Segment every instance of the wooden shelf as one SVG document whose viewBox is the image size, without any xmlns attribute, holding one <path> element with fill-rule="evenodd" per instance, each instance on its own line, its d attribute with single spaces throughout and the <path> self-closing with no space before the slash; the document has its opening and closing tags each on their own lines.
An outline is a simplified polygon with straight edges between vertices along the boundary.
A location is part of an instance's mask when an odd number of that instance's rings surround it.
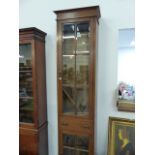
<svg viewBox="0 0 155 155">
<path fill-rule="evenodd" d="M 82 149 L 75 147 L 65 146 L 63 147 L 71 150 L 86 152 L 90 152 L 88 150 Z"/>
<path fill-rule="evenodd" d="M 120 100 L 117 100 L 117 107 L 119 111 L 133 112 L 135 112 L 135 105 L 134 101 L 126 100 L 122 99 L 118 99 Z"/>
<path fill-rule="evenodd" d="M 73 84 L 64 84 L 61 86 L 65 87 L 76 88 L 88 88 L 89 86 L 85 84 L 76 84 L 76 86 Z"/>
<path fill-rule="evenodd" d="M 78 113 L 72 112 L 64 112 L 64 115 L 68 115 L 81 116 L 81 117 L 84 116 L 88 116 L 88 112 L 76 112 Z"/>
<path fill-rule="evenodd" d="M 20 73 L 27 73 L 32 72 L 32 70 L 19 70 Z"/>
<path fill-rule="evenodd" d="M 26 96 L 22 96 L 24 97 L 19 97 L 19 99 L 33 99 L 35 97 Z"/>
<path fill-rule="evenodd" d="M 32 67 L 30 66 L 19 66 L 20 69 L 32 69 Z"/>
</svg>

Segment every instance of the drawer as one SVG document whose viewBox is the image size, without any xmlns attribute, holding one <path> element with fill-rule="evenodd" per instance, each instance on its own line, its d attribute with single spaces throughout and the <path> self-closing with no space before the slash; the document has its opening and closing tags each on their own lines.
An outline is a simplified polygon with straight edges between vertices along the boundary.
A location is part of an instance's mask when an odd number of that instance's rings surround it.
<svg viewBox="0 0 155 155">
<path fill-rule="evenodd" d="M 78 131 L 85 132 L 83 131 L 88 132 L 92 132 L 93 128 L 93 121 L 89 120 L 84 120 L 76 118 L 72 119 L 67 118 L 63 118 L 62 120 L 61 118 L 60 125 L 63 129 L 75 131 Z"/>
<path fill-rule="evenodd" d="M 76 124 L 78 125 L 80 129 L 84 129 L 91 130 L 93 125 L 92 125 L 90 121 L 81 121 Z"/>
</svg>

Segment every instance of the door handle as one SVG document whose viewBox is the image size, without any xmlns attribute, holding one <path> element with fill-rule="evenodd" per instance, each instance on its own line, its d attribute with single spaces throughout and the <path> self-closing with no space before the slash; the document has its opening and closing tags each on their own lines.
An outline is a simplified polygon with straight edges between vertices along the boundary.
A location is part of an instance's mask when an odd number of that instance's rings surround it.
<svg viewBox="0 0 155 155">
<path fill-rule="evenodd" d="M 68 126 L 68 123 L 63 122 L 62 125 L 64 126 Z"/>
<path fill-rule="evenodd" d="M 90 129 L 90 126 L 88 125 L 82 125 L 82 128 L 89 129 Z"/>
</svg>

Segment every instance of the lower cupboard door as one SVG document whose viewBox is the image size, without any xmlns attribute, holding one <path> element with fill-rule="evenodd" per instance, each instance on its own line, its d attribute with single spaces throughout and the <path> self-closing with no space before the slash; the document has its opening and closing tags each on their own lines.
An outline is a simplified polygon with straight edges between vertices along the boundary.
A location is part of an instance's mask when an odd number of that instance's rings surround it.
<svg viewBox="0 0 155 155">
<path fill-rule="evenodd" d="M 64 148 L 64 155 L 89 155 L 88 152 L 82 151 L 78 151 L 70 149 Z"/>
<path fill-rule="evenodd" d="M 89 155 L 89 137 L 87 136 L 80 136 L 67 134 L 63 134 L 63 155 Z"/>
<path fill-rule="evenodd" d="M 75 150 L 70 149 L 66 148 L 64 148 L 64 154 L 62 155 L 76 155 L 76 154 Z"/>
</svg>

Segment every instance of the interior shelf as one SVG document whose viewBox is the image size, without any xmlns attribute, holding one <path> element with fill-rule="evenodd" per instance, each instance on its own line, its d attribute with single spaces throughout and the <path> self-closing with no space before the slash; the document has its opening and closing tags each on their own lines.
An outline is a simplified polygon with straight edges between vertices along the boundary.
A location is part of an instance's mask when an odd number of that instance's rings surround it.
<svg viewBox="0 0 155 155">
<path fill-rule="evenodd" d="M 90 152 L 88 150 L 82 149 L 79 148 L 66 146 L 64 144 L 64 148 L 70 149 L 73 150 L 85 152 Z"/>
</svg>

